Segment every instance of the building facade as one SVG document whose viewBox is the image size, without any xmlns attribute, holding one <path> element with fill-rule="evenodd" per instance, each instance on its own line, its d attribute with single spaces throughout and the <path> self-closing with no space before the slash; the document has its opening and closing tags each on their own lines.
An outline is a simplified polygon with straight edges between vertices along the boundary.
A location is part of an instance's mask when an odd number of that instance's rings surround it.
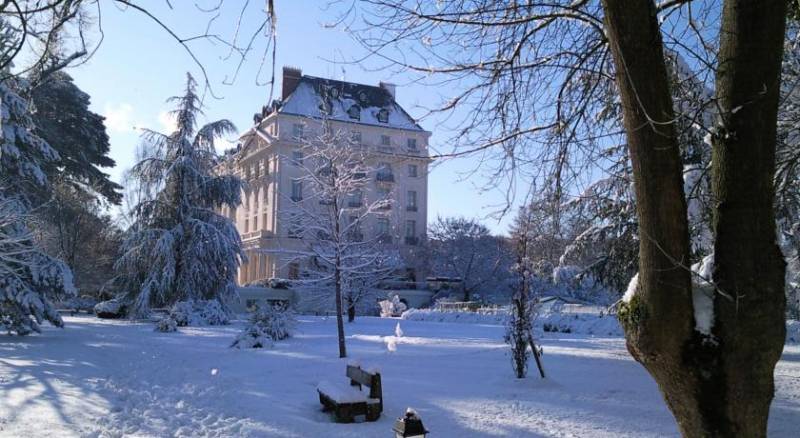
<svg viewBox="0 0 800 438">
<path fill-rule="evenodd" d="M 288 253 L 306 244 L 293 233 L 286 213 L 307 194 L 301 180 L 303 170 L 297 164 L 302 158 L 303 140 L 324 128 L 346 131 L 367 153 L 370 168 L 376 169 L 360 196 L 366 197 L 365 202 L 389 196 L 393 201 L 390 208 L 359 226 L 366 239 L 379 237 L 387 249 L 398 249 L 405 267 L 398 275 L 413 281 L 423 281 L 427 273 L 424 246 L 427 224 L 427 207 L 428 143 L 431 133 L 423 129 L 395 102 L 395 85 L 382 83 L 378 87 L 303 75 L 299 69 L 284 67 L 281 99 L 264 108 L 254 116 L 255 125 L 241 136 L 239 147 L 227 154 L 219 171 L 232 172 L 246 181 L 241 204 L 237 209 L 225 209 L 222 213 L 234 221 L 242 238 L 248 259 L 240 269 L 238 279 L 240 286 L 273 278 L 298 278 L 304 266 Z"/>
</svg>

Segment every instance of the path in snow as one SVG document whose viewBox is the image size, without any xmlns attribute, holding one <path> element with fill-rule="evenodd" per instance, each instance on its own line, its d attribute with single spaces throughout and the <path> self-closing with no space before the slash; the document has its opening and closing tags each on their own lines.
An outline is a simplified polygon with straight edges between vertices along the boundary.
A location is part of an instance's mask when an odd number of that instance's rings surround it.
<svg viewBox="0 0 800 438">
<path fill-rule="evenodd" d="M 155 333 L 152 325 L 100 320 L 91 317 L 67 317 L 67 329 L 45 328 L 43 335 L 24 337 L 0 336 L 0 436 L 52 437 L 73 436 L 106 437 L 136 436 L 227 437 L 287 436 L 381 437 L 390 435 L 392 423 L 409 406 L 415 407 L 435 437 L 675 436 L 678 432 L 651 378 L 627 355 L 622 338 L 596 338 L 573 335 L 548 335 L 544 342 L 547 379 L 514 379 L 500 326 L 402 321 L 403 337 L 396 338 L 396 352 L 388 352 L 384 336 L 394 336 L 397 319 L 362 318 L 346 326 L 350 356 L 366 366 L 379 366 L 383 377 L 384 414 L 378 422 L 346 425 L 336 424 L 320 408 L 315 390 L 318 381 L 343 379 L 346 360 L 338 360 L 334 319 L 301 317 L 297 336 L 269 350 L 241 350 L 227 348 L 242 325 L 181 329 L 180 333 Z M 770 417 L 770 436 L 792 436 L 800 416 L 800 346 L 788 345 L 776 371 L 777 393 Z"/>
</svg>

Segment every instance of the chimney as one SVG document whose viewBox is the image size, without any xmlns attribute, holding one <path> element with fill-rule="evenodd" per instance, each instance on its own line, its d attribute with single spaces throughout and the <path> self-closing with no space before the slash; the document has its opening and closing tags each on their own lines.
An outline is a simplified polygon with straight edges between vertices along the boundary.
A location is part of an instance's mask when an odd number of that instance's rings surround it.
<svg viewBox="0 0 800 438">
<path fill-rule="evenodd" d="M 302 70 L 298 68 L 283 66 L 282 91 L 282 100 L 285 100 L 296 88 L 299 82 L 302 75 Z"/>
<path fill-rule="evenodd" d="M 381 81 L 380 83 L 379 81 L 379 87 L 382 88 L 388 92 L 392 97 L 394 100 L 396 97 L 396 85 L 391 83 Z"/>
</svg>

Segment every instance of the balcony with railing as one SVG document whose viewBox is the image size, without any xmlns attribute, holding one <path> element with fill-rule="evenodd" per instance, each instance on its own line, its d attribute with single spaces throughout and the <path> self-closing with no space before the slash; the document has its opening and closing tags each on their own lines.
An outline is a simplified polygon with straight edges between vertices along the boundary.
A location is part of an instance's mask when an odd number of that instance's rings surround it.
<svg viewBox="0 0 800 438">
<path fill-rule="evenodd" d="M 395 182 L 395 178 L 393 172 L 381 171 L 377 173 L 376 174 L 376 179 L 378 182 L 382 182 L 391 183 Z"/>
<path fill-rule="evenodd" d="M 273 235 L 271 231 L 265 230 L 257 230 L 241 234 L 241 239 L 243 242 L 246 241 L 258 239 L 263 238 L 272 237 Z"/>
</svg>

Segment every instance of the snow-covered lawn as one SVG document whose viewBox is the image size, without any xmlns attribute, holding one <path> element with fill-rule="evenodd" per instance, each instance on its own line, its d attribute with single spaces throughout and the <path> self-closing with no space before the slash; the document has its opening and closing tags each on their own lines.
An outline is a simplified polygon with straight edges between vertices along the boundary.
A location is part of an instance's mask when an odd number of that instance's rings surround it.
<svg viewBox="0 0 800 438">
<path fill-rule="evenodd" d="M 0 336 L 0 436 L 28 437 L 97 436 L 196 436 L 389 437 L 392 423 L 409 406 L 416 408 L 433 437 L 512 436 L 673 436 L 678 433 L 653 381 L 626 353 L 623 339 L 551 333 L 544 341 L 547 380 L 539 380 L 534 369 L 527 380 L 514 379 L 500 326 L 472 324 L 401 321 L 404 337 L 398 341 L 396 353 L 387 352 L 385 336 L 393 336 L 398 319 L 362 318 L 346 326 L 350 357 L 382 369 L 385 414 L 376 423 L 336 424 L 320 408 L 315 390 L 318 381 L 344 379 L 345 360 L 336 359 L 335 320 L 301 316 L 296 337 L 277 343 L 273 350 L 241 350 L 228 348 L 242 323 L 224 327 L 186 328 L 177 333 L 156 333 L 152 325 L 100 320 L 91 317 L 67 317 L 67 329 L 45 328 L 43 335 L 24 337 Z M 800 415 L 800 345 L 789 344 L 777 369 L 777 394 L 770 417 L 770 436 L 795 436 Z"/>
</svg>

